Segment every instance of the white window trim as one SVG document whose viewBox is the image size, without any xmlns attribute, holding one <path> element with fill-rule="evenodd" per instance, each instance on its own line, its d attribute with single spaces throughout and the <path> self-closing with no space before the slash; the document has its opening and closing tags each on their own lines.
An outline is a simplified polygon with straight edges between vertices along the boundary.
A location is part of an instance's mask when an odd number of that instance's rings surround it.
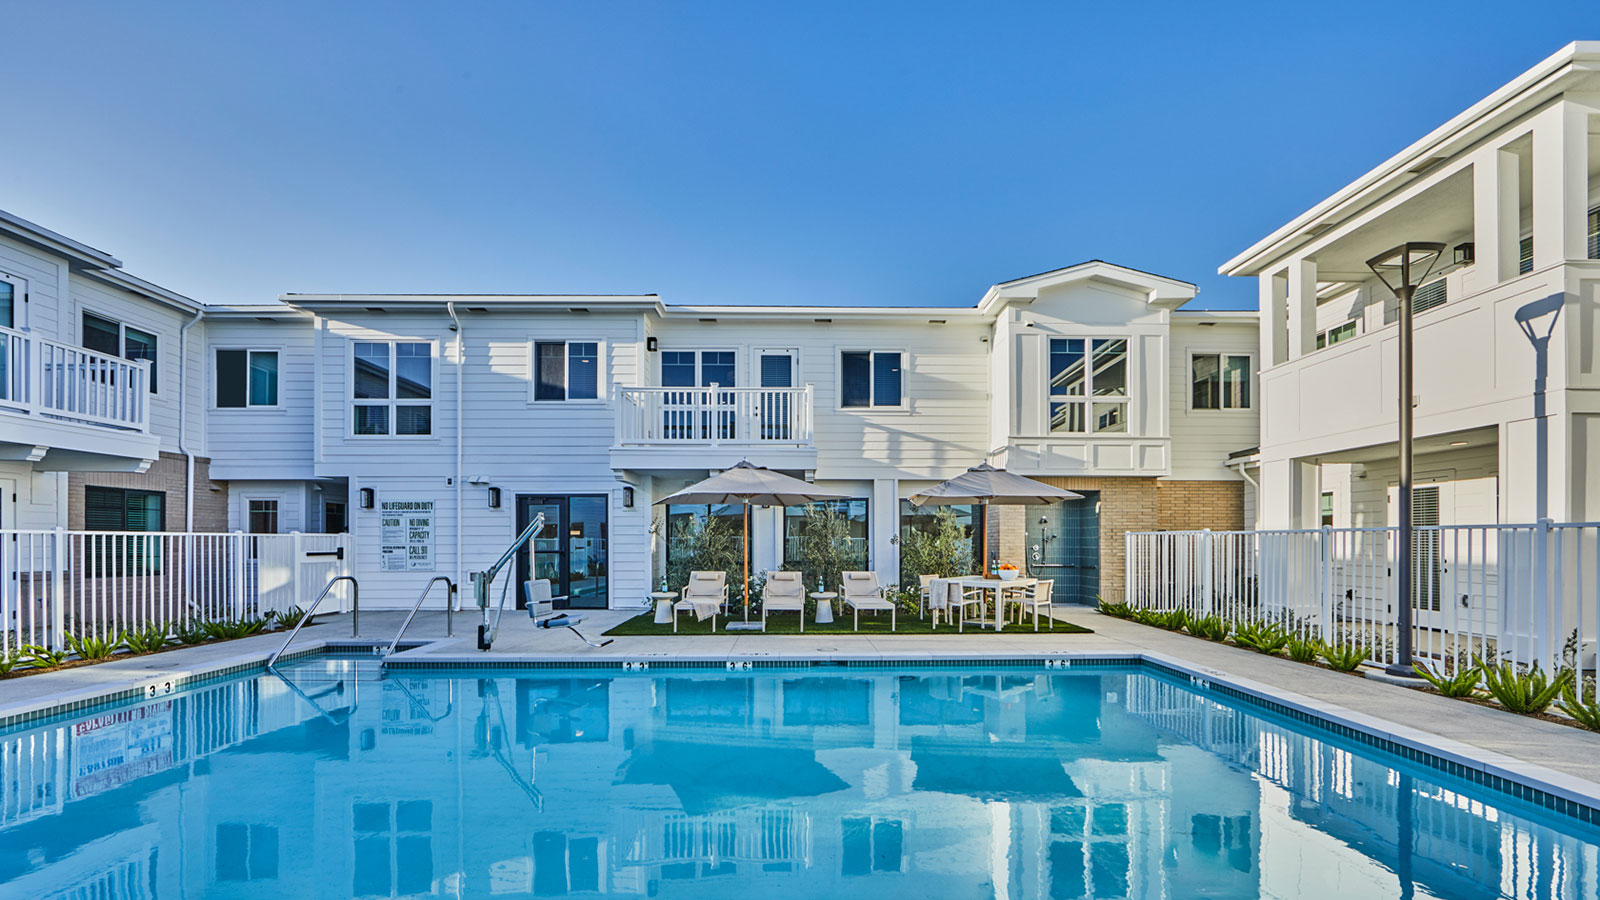
<svg viewBox="0 0 1600 900">
<path fill-rule="evenodd" d="M 909 413 L 911 409 L 910 373 L 912 356 L 908 349 L 901 347 L 838 345 L 834 351 L 834 411 L 852 414 L 892 413 Z M 873 402 L 866 406 L 855 406 L 847 407 L 842 404 L 843 392 L 842 356 L 846 353 L 869 353 L 869 391 L 875 402 L 875 358 L 877 354 L 899 354 L 901 358 L 901 403 L 897 405 L 879 405 Z"/>
<path fill-rule="evenodd" d="M 276 504 L 275 512 L 277 517 L 278 531 L 271 534 L 281 534 L 292 533 L 283 531 L 286 500 L 282 494 L 264 494 L 249 493 L 241 495 L 240 501 L 240 530 L 248 534 L 270 534 L 266 532 L 256 533 L 250 531 L 251 503 L 256 502 L 271 502 Z"/>
<path fill-rule="evenodd" d="M 1045 342 L 1042 372 L 1043 380 L 1043 414 L 1044 434 L 1049 437 L 1079 439 L 1093 437 L 1103 437 L 1113 439 L 1134 437 L 1132 412 L 1134 396 L 1138 389 L 1136 383 L 1135 349 L 1137 335 L 1130 333 L 1097 333 L 1091 334 L 1049 333 Z M 1093 342 L 1097 340 L 1123 340 L 1126 346 L 1125 364 L 1127 368 L 1126 381 L 1126 393 L 1123 397 L 1093 395 L 1093 370 L 1086 365 L 1085 376 L 1085 394 L 1080 396 L 1067 395 L 1058 398 L 1050 393 L 1050 342 L 1054 340 L 1081 340 L 1085 342 L 1085 361 L 1092 359 Z M 1050 405 L 1055 402 L 1079 403 L 1085 405 L 1085 431 L 1054 431 L 1051 427 Z M 1097 403 L 1116 403 L 1124 406 L 1124 419 L 1128 427 L 1121 431 L 1098 431 L 1093 426 L 1093 406 Z"/>
<path fill-rule="evenodd" d="M 761 346 L 753 348 L 748 361 L 750 386 L 756 389 L 761 389 L 761 358 L 767 355 L 786 355 L 790 357 L 792 368 L 792 381 L 791 390 L 805 387 L 800 373 L 801 353 L 799 347 L 789 346 Z"/>
<path fill-rule="evenodd" d="M 567 405 L 610 406 L 610 392 L 609 359 L 607 342 L 604 338 L 579 336 L 563 338 L 530 336 L 525 347 L 528 366 L 527 404 L 540 406 Z M 567 346 L 566 357 L 569 367 L 566 373 L 567 383 L 570 384 L 570 345 L 574 343 L 592 343 L 597 345 L 597 397 L 573 399 L 569 396 L 559 400 L 535 400 L 538 358 L 536 345 L 540 343 L 560 343 Z"/>
<path fill-rule="evenodd" d="M 119 358 L 126 360 L 126 329 L 130 326 L 155 337 L 157 346 L 156 359 L 150 361 L 150 371 L 155 377 L 156 389 L 149 392 L 151 396 L 161 397 L 166 394 L 168 387 L 167 383 L 168 379 L 160 376 L 158 369 L 166 352 L 170 351 L 170 336 L 163 334 L 161 329 L 144 323 L 144 320 L 131 320 L 124 315 L 104 312 L 93 306 L 78 304 L 76 319 L 73 325 L 77 330 L 77 345 L 83 348 L 83 318 L 85 314 L 118 324 Z M 163 350 L 164 345 L 168 346 L 169 350 Z"/>
<path fill-rule="evenodd" d="M 1254 413 L 1259 396 L 1259 388 L 1256 367 L 1256 355 L 1253 351 L 1239 350 L 1190 348 L 1189 353 L 1186 386 L 1186 405 L 1189 412 L 1204 415 L 1218 414 L 1237 415 Z M 1194 361 L 1196 357 L 1212 355 L 1223 357 L 1243 357 L 1247 359 L 1248 386 L 1251 404 L 1245 407 L 1236 407 L 1202 408 L 1194 406 Z"/>
<path fill-rule="evenodd" d="M 209 388 L 209 410 L 224 413 L 237 413 L 255 411 L 283 411 L 287 409 L 284 403 L 284 389 L 283 365 L 286 351 L 283 346 L 241 345 L 216 345 L 211 348 L 211 376 Z M 258 353 L 277 353 L 279 362 L 277 391 L 278 403 L 270 405 L 257 405 L 249 403 L 249 386 L 248 382 L 249 362 L 247 354 L 246 406 L 240 407 L 222 407 L 218 405 L 217 390 L 217 355 L 218 351 L 241 351 L 249 354 Z"/>
<path fill-rule="evenodd" d="M 348 336 L 345 356 L 346 381 L 344 389 L 346 438 L 361 441 L 392 441 L 419 442 L 439 441 L 439 417 L 430 413 L 430 433 L 425 435 L 402 435 L 394 433 L 396 418 L 391 412 L 396 405 L 415 406 L 429 405 L 436 414 L 439 410 L 439 392 L 440 348 L 438 339 L 379 336 L 366 337 Z M 398 366 L 394 348 L 400 343 L 429 345 L 431 349 L 431 398 L 425 403 L 418 401 L 398 401 L 394 396 Z M 387 343 L 390 347 L 389 398 L 385 400 L 359 399 L 354 397 L 354 347 L 355 343 Z M 354 410 L 357 405 L 387 405 L 391 410 L 388 433 L 373 435 L 357 434 L 354 424 Z"/>
<path fill-rule="evenodd" d="M 19 332 L 27 332 L 27 311 L 29 306 L 28 279 L 0 270 L 0 280 L 11 285 L 13 290 L 13 323 L 9 329 Z"/>
</svg>

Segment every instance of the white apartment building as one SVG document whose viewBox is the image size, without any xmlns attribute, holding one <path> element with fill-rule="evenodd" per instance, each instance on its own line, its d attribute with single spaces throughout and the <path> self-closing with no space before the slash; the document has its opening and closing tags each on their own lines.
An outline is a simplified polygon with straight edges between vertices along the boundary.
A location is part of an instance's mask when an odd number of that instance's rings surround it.
<svg viewBox="0 0 1600 900">
<path fill-rule="evenodd" d="M 1259 279 L 1261 438 L 1258 454 L 1241 454 L 1234 462 L 1260 483 L 1259 527 L 1390 526 L 1395 522 L 1398 351 L 1395 298 L 1367 269 L 1365 261 L 1405 241 L 1443 241 L 1449 249 L 1415 297 L 1416 524 L 1473 524 L 1600 519 L 1600 360 L 1596 354 L 1600 300 L 1600 42 L 1571 44 L 1224 264 L 1220 272 Z"/>
<path fill-rule="evenodd" d="M 978 547 L 987 528 L 992 560 L 1019 563 L 1056 578 L 1060 595 L 1082 602 L 1121 592 L 1123 531 L 1176 527 L 1240 528 L 1255 502 L 1228 454 L 1255 444 L 1254 312 L 1183 312 L 1193 285 L 1097 261 L 994 285 L 973 307 L 676 306 L 652 296 L 420 296 L 284 295 L 277 304 L 209 307 L 126 275 L 115 258 L 9 215 L 0 220 L 4 395 L 0 402 L 0 528 L 108 531 L 352 532 L 363 603 L 406 605 L 432 575 L 460 578 L 491 563 L 538 512 L 549 524 L 518 565 L 518 578 L 551 577 L 576 607 L 637 606 L 666 573 L 672 527 L 693 517 L 738 516 L 738 508 L 656 506 L 653 501 L 743 459 L 843 490 L 852 547 L 887 582 L 900 581 L 898 538 L 914 516 L 908 496 L 985 460 L 1074 489 L 1085 499 L 1041 510 L 957 508 Z M 754 510 L 750 551 L 756 572 L 794 563 L 799 508 Z"/>
</svg>

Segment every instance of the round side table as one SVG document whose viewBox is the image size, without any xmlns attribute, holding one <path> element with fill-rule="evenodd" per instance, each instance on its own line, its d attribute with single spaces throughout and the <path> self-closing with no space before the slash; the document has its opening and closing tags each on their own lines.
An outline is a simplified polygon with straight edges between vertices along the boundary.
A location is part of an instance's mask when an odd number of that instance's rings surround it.
<svg viewBox="0 0 1600 900">
<path fill-rule="evenodd" d="M 838 596 L 836 592 L 816 592 L 808 594 L 817 604 L 815 619 L 816 624 L 831 624 L 834 620 L 831 601 Z"/>
<path fill-rule="evenodd" d="M 668 591 L 666 592 L 652 592 L 649 596 L 651 600 L 655 602 L 655 612 L 653 621 L 658 624 L 667 624 L 672 622 L 672 605 L 679 595 L 678 592 Z"/>
</svg>

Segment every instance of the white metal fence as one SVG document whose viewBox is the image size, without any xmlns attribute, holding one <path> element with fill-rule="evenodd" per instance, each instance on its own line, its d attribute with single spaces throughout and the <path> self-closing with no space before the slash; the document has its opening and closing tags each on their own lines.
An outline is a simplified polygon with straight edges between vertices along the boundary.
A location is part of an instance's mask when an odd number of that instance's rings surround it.
<svg viewBox="0 0 1600 900">
<path fill-rule="evenodd" d="M 1374 663 L 1394 662 L 1398 617 L 1396 567 L 1399 529 L 1379 527 L 1249 531 L 1129 532 L 1126 536 L 1126 600 L 1133 608 L 1185 611 L 1194 616 L 1214 615 L 1234 623 L 1279 622 L 1296 633 L 1338 645 L 1364 647 Z M 1417 526 L 1414 531 L 1414 646 L 1416 655 L 1451 662 L 1477 657 L 1552 670 L 1563 667 L 1594 675 L 1596 638 L 1600 635 L 1600 523 L 1557 523 L 1548 520 L 1532 525 Z"/>
<path fill-rule="evenodd" d="M 185 623 L 259 616 L 310 603 L 333 575 L 344 573 L 350 545 L 348 534 L 255 535 L 240 533 L 88 532 L 57 529 L 45 531 L 0 531 L 0 654 L 33 644 L 63 650 L 66 635 L 108 637 L 152 623 Z"/>
</svg>

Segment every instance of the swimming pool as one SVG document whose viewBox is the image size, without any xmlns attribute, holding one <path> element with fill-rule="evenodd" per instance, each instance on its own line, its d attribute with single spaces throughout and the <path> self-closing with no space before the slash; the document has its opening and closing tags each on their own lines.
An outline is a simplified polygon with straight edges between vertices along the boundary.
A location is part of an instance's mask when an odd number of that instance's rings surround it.
<svg viewBox="0 0 1600 900">
<path fill-rule="evenodd" d="M 312 657 L 282 671 L 207 683 L 154 701 L 126 703 L 0 731 L 0 883 L 6 896 L 91 898 L 516 896 L 989 898 L 1595 897 L 1600 832 L 1585 823 L 1145 667 L 783 669 L 748 672 L 493 669 L 383 676 L 372 662 Z"/>
</svg>

